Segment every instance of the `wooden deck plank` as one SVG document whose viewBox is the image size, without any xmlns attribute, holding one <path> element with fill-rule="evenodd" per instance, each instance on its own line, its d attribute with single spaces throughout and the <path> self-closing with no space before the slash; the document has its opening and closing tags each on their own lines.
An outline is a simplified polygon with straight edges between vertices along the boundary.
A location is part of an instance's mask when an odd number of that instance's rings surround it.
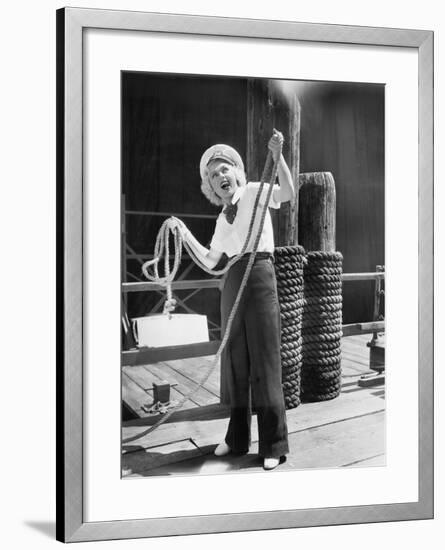
<svg viewBox="0 0 445 550">
<path fill-rule="evenodd" d="M 165 379 L 171 383 L 177 383 L 176 389 L 183 395 L 187 395 L 196 388 L 197 384 L 194 380 L 186 376 L 177 370 L 164 363 L 151 364 L 144 367 L 147 371 Z M 201 386 L 193 396 L 191 400 L 199 406 L 215 403 L 219 400 L 217 396 Z M 204 373 L 200 373 L 200 377 Z M 197 375 L 195 380 L 198 380 Z"/>
<path fill-rule="evenodd" d="M 366 459 L 377 454 L 384 453 L 385 449 L 384 424 L 384 412 L 377 412 L 356 418 L 346 419 L 340 422 L 333 423 L 306 431 L 300 433 L 297 439 L 298 448 L 303 449 L 303 453 L 291 453 L 286 467 L 293 468 L 315 468 L 338 467 L 344 466 L 352 462 Z"/>
<path fill-rule="evenodd" d="M 372 336 L 369 335 L 371 334 L 361 334 L 359 335 L 355 335 L 351 337 L 345 337 L 346 340 L 352 342 L 364 342 L 366 343 Z"/>
<path fill-rule="evenodd" d="M 343 338 L 342 341 L 342 365 L 351 367 L 364 372 L 369 371 L 370 365 L 370 359 L 369 348 L 366 344 L 369 340 L 368 334 L 364 336 L 358 336 Z"/>
<path fill-rule="evenodd" d="M 362 335 L 347 337 L 342 337 L 342 347 L 345 351 L 350 350 L 361 350 L 365 353 L 370 348 L 366 345 L 372 338 L 372 334 L 368 334 L 366 335 Z"/>
<path fill-rule="evenodd" d="M 362 357 L 364 356 L 353 352 L 348 351 L 346 352 L 342 352 L 342 361 L 348 361 L 353 364 L 355 364 L 357 368 L 362 368 L 362 370 L 368 370 L 369 368 L 369 357 Z"/>
<path fill-rule="evenodd" d="M 126 477 L 144 473 L 146 464 L 149 463 L 155 465 L 156 468 L 169 464 L 170 465 L 182 460 L 189 460 L 192 458 L 203 455 L 203 452 L 189 439 L 174 441 L 164 446 L 159 446 L 154 449 L 147 449 L 143 452 L 130 452 L 123 455 L 121 464 L 122 470 L 122 475 Z"/>
<path fill-rule="evenodd" d="M 126 422 L 123 427 L 123 440 L 141 435 L 134 443 L 143 448 L 164 444 L 174 439 L 192 438 L 197 445 L 201 448 L 217 443 L 224 437 L 228 421 L 228 407 L 215 406 L 211 415 L 201 417 L 199 408 L 192 411 L 178 411 L 168 421 L 153 432 L 146 436 L 142 435 L 153 422 L 147 423 L 141 419 Z M 294 409 L 287 411 L 287 421 L 289 433 L 307 429 L 382 410 L 384 409 L 384 401 L 378 396 L 373 395 L 372 389 L 360 388 L 354 383 L 348 387 L 349 391 L 344 391 L 338 398 L 331 401 L 314 403 L 305 403 Z M 257 431 L 256 414 L 252 419 L 252 441 L 257 440 Z"/>
<path fill-rule="evenodd" d="M 369 366 L 360 365 L 353 361 L 346 359 L 348 358 L 343 358 L 342 361 L 342 373 L 347 373 L 351 374 L 354 373 L 358 375 L 362 375 L 370 371 Z"/>
<path fill-rule="evenodd" d="M 214 358 L 213 355 L 175 360 L 163 361 L 162 363 L 168 365 L 175 370 L 194 381 L 203 376 L 203 375 L 213 362 Z M 220 384 L 220 367 L 218 365 L 204 385 L 205 389 L 219 398 Z"/>
<path fill-rule="evenodd" d="M 367 342 L 372 339 L 367 335 L 369 337 L 365 338 L 359 336 L 347 337 L 342 338 L 341 346 L 343 351 L 357 351 L 362 352 L 366 355 L 369 350 L 368 345 L 367 347 Z"/>
<path fill-rule="evenodd" d="M 384 412 L 377 412 L 293 433 L 289 436 L 290 450 L 286 460 L 276 471 L 321 468 L 371 466 L 383 466 L 385 461 Z M 191 460 L 140 471 L 139 475 L 163 475 L 232 473 L 237 471 L 270 474 L 263 471 L 261 461 L 257 455 L 258 450 L 257 443 L 253 443 L 249 454 L 241 456 L 230 455 L 220 458 L 209 455 L 204 455 Z M 209 447 L 202 451 L 210 452 Z M 143 461 L 139 466 L 144 466 Z"/>
<path fill-rule="evenodd" d="M 370 334 L 358 334 L 360 335 L 347 336 L 343 337 L 342 341 L 346 343 L 359 342 L 365 342 L 369 341 L 372 337 L 372 335 Z"/>
<path fill-rule="evenodd" d="M 386 465 L 386 453 L 382 453 L 372 457 L 359 460 L 355 460 L 351 463 L 343 465 L 346 467 L 381 467 Z"/>
<path fill-rule="evenodd" d="M 347 337 L 343 337 L 341 341 L 341 345 L 342 349 L 346 350 L 351 349 L 353 350 L 358 349 L 365 351 L 368 349 L 367 342 L 371 340 L 372 335 L 367 335 L 367 337 L 365 338 L 359 336 Z"/>
<path fill-rule="evenodd" d="M 152 372 L 145 370 L 143 366 L 139 367 L 130 367 L 125 371 L 126 375 L 130 378 L 143 389 L 146 391 L 151 400 L 153 399 L 152 381 L 159 382 L 163 380 L 161 377 L 157 376 Z M 184 395 L 173 386 L 170 391 L 171 401 L 179 401 Z M 184 408 L 192 408 L 198 406 L 198 404 L 191 401 L 184 404 Z"/>
<path fill-rule="evenodd" d="M 363 373 L 363 369 L 361 368 L 359 369 L 354 366 L 356 365 L 352 363 L 352 364 L 347 362 L 342 359 L 342 379 L 354 377 L 360 377 Z"/>
<path fill-rule="evenodd" d="M 172 400 L 178 402 L 189 392 L 169 373 L 169 369 L 165 368 L 164 363 L 155 363 L 148 365 L 143 365 L 142 370 L 147 377 L 154 376 L 160 381 L 166 381 L 175 386 L 172 386 L 170 391 Z M 188 408 L 191 406 L 195 407 L 201 404 L 195 399 L 190 399 L 184 403 L 183 408 Z"/>
<path fill-rule="evenodd" d="M 124 367 L 123 374 L 134 383 L 137 387 L 130 385 L 129 390 L 135 392 L 129 397 L 133 401 L 137 401 L 142 398 L 143 394 L 141 394 L 139 390 L 143 391 L 145 395 L 145 399 L 139 402 L 138 408 L 139 412 L 137 414 L 142 417 L 153 416 L 141 409 L 142 404 L 150 406 L 153 404 L 153 397 L 152 382 L 159 382 L 163 379 L 146 370 L 141 366 L 137 367 Z M 184 396 L 176 388 L 172 387 L 170 392 L 171 400 L 174 401 L 179 401 Z M 193 408 L 199 405 L 192 400 L 183 405 L 183 409 Z M 127 402 L 128 394 L 122 396 L 123 401 Z"/>
<path fill-rule="evenodd" d="M 212 429 L 217 427 L 219 421 L 221 421 L 221 431 L 227 425 L 229 414 L 229 408 L 218 404 L 198 408 L 188 409 L 182 409 L 176 412 L 167 421 L 154 431 L 147 435 L 143 435 L 160 417 L 139 418 L 131 421 L 124 422 L 122 428 L 123 451 L 133 451 L 136 444 L 140 449 L 166 444 L 171 441 L 189 438 L 193 438 L 193 436 L 198 430 L 199 425 L 209 421 L 208 425 Z"/>
<path fill-rule="evenodd" d="M 183 361 L 165 362 L 175 370 L 192 380 L 196 380 L 204 375 L 204 374 L 211 365 L 213 360 L 213 356 L 209 356 L 212 358 L 210 361 L 204 357 Z M 204 388 L 219 399 L 220 389 L 220 366 L 218 365 L 204 385 Z M 204 361 L 200 360 L 204 359 Z"/>
<path fill-rule="evenodd" d="M 151 401 L 152 400 L 148 394 L 137 384 L 123 372 L 122 375 L 122 399 L 127 405 L 133 413 L 141 417 L 147 416 L 146 414 L 141 408 L 141 406 Z"/>
<path fill-rule="evenodd" d="M 346 353 L 355 353 L 363 357 L 369 357 L 369 348 L 366 344 L 366 342 L 354 340 L 352 338 L 351 341 L 346 343 L 342 344 L 342 351 Z"/>
<path fill-rule="evenodd" d="M 123 367 L 122 371 L 145 391 L 151 391 L 152 396 L 153 385 L 152 387 L 153 382 L 158 383 L 162 380 L 154 374 L 146 371 L 143 366 L 138 366 L 136 367 Z"/>
<path fill-rule="evenodd" d="M 342 355 L 342 357 L 341 361 L 342 367 L 346 368 L 346 367 L 357 372 L 358 373 L 362 373 L 369 370 L 369 365 L 364 365 L 353 360 L 349 358 L 345 355 Z"/>
<path fill-rule="evenodd" d="M 355 359 L 361 364 L 366 363 L 364 364 L 369 365 L 369 348 L 364 347 L 362 348 L 348 347 L 342 349 L 342 356 L 349 358 L 354 361 Z"/>
</svg>

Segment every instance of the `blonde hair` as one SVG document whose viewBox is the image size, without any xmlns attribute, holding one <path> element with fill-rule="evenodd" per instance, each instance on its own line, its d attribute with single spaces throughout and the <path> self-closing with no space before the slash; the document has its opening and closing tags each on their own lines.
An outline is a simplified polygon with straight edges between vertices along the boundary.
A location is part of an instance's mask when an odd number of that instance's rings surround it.
<svg viewBox="0 0 445 550">
<path fill-rule="evenodd" d="M 201 182 L 201 191 L 211 203 L 218 206 L 222 206 L 224 204 L 222 200 L 216 193 L 211 186 L 210 181 L 208 175 L 208 170 L 206 170 L 206 173 Z M 246 185 L 246 176 L 243 169 L 237 166 L 233 166 L 233 170 L 238 186 L 242 187 Z"/>
</svg>

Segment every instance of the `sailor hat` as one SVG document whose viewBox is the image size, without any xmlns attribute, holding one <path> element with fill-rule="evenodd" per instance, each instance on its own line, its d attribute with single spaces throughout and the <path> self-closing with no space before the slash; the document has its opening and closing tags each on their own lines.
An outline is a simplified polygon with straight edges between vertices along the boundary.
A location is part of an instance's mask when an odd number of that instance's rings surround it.
<svg viewBox="0 0 445 550">
<path fill-rule="evenodd" d="M 201 179 L 204 179 L 208 173 L 208 164 L 212 161 L 218 159 L 238 167 L 244 171 L 243 161 L 237 151 L 232 147 L 225 144 L 216 144 L 207 149 L 201 157 L 200 166 L 200 171 Z"/>
</svg>

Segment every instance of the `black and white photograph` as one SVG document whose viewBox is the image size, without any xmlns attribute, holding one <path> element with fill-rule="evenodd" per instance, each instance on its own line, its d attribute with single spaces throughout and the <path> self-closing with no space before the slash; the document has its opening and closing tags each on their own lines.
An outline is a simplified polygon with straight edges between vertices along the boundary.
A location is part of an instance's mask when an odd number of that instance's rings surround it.
<svg viewBox="0 0 445 550">
<path fill-rule="evenodd" d="M 385 83 L 295 80 L 121 71 L 121 474 L 123 480 L 160 476 L 187 476 L 300 470 L 342 468 L 378 467 L 386 465 L 385 332 Z"/>
</svg>

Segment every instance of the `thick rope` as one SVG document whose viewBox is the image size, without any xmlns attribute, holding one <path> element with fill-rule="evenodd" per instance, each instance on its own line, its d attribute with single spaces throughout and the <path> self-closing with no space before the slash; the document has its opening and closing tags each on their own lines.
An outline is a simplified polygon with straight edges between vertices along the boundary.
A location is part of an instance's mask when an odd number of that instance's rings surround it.
<svg viewBox="0 0 445 550">
<path fill-rule="evenodd" d="M 280 309 L 281 331 L 281 344 L 280 348 L 282 373 L 282 384 L 286 410 L 297 407 L 300 403 L 301 368 L 303 359 L 302 350 L 302 340 L 300 336 L 302 327 L 304 301 L 303 296 L 303 268 L 306 261 L 304 250 L 301 246 L 285 246 L 275 248 L 275 268 Z"/>
<path fill-rule="evenodd" d="M 123 440 L 123 443 L 128 443 L 147 435 L 156 429 L 168 419 L 171 415 L 182 407 L 184 403 L 191 399 L 206 382 L 219 362 L 223 350 L 227 343 L 235 316 L 255 259 L 273 189 L 273 185 L 277 176 L 278 162 L 273 162 L 272 154 L 269 150 L 253 209 L 247 236 L 241 252 L 234 259 L 230 260 L 225 268 L 221 270 L 210 270 L 198 260 L 189 246 L 181 239 L 178 229 L 170 229 L 173 222 L 166 220 L 158 234 L 155 246 L 154 259 L 144 264 L 143 271 L 149 279 L 170 287 L 179 266 L 181 251 L 180 244 L 184 244 L 195 262 L 212 275 L 225 273 L 246 252 L 251 236 L 256 216 L 258 212 L 258 205 L 265 183 L 265 176 L 270 170 L 270 165 L 273 164 L 269 188 L 262 208 L 258 231 L 255 237 L 252 250 L 238 292 L 227 321 L 225 333 L 215 356 L 205 375 L 199 380 L 196 386 L 192 391 L 185 395 L 176 403 L 175 407 L 168 410 L 157 422 L 142 433 L 136 435 Z M 166 252 L 165 278 L 160 278 L 157 270 L 157 266 L 161 257 L 160 251 L 162 243 L 168 252 L 168 233 L 167 229 L 174 232 L 177 245 L 175 249 L 175 263 L 171 271 L 168 262 L 169 257 Z M 154 265 L 154 277 L 149 273 L 147 267 Z M 161 231 L 165 224 L 166 230 Z"/>
<path fill-rule="evenodd" d="M 303 401 L 323 401 L 333 399 L 339 395 L 341 388 L 341 348 L 342 326 L 342 255 L 337 252 L 309 252 L 307 256 L 307 262 L 304 268 L 304 298 L 303 317 L 301 333 L 302 340 L 303 360 L 301 372 L 301 397 Z"/>
</svg>

